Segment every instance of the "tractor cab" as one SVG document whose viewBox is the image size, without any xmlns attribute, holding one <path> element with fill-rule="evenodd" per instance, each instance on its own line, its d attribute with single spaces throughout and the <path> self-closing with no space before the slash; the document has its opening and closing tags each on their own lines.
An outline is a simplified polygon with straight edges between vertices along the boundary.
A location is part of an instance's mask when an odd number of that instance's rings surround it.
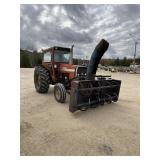
<svg viewBox="0 0 160 160">
<path fill-rule="evenodd" d="M 76 66 L 70 63 L 72 58 L 72 52 L 73 48 L 67 48 L 55 46 L 47 49 L 42 50 L 43 54 L 44 53 L 42 65 L 50 72 L 51 78 L 55 83 L 59 82 L 63 82 L 63 83 L 75 77 L 75 70 Z"/>
<path fill-rule="evenodd" d="M 69 63 L 71 53 L 71 49 L 69 48 L 55 47 L 51 47 L 53 48 L 43 49 L 42 52 L 44 53 L 43 62 L 49 62 L 53 61 L 52 62 L 54 61 L 56 63 Z"/>
</svg>

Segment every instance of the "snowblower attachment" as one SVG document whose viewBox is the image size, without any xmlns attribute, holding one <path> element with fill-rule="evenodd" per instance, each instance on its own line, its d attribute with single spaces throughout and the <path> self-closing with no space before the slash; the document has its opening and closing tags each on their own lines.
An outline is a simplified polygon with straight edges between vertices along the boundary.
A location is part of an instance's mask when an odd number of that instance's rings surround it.
<svg viewBox="0 0 160 160">
<path fill-rule="evenodd" d="M 83 111 L 89 109 L 87 108 L 95 107 L 99 104 L 102 105 L 106 102 L 109 103 L 118 101 L 119 93 L 121 84 L 121 80 L 115 80 L 108 76 L 96 76 L 96 71 L 98 67 L 99 61 L 100 63 L 101 58 L 109 46 L 109 43 L 103 39 L 102 39 L 93 52 L 87 68 L 87 72 L 85 78 L 84 76 L 84 80 L 75 80 L 71 82 L 71 86 L 70 101 L 69 110 L 70 112 L 74 112 L 78 110 L 82 110 Z"/>
</svg>

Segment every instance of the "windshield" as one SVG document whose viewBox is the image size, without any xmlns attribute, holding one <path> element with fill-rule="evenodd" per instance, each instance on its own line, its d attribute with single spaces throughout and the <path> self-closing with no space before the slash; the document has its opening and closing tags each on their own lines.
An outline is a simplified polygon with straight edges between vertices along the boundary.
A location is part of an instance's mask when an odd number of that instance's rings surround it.
<svg viewBox="0 0 160 160">
<path fill-rule="evenodd" d="M 56 62 L 60 62 L 69 63 L 70 53 L 71 52 L 63 51 L 58 51 L 58 50 L 54 52 L 54 61 Z"/>
</svg>

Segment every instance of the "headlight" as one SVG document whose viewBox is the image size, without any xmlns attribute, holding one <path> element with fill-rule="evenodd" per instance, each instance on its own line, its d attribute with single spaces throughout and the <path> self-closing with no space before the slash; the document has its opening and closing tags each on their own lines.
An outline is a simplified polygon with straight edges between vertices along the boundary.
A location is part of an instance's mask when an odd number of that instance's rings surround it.
<svg viewBox="0 0 160 160">
<path fill-rule="evenodd" d="M 57 66 L 58 65 L 54 64 L 54 68 L 57 68 Z"/>
<path fill-rule="evenodd" d="M 68 78 L 66 75 L 65 77 L 66 81 Z"/>
</svg>

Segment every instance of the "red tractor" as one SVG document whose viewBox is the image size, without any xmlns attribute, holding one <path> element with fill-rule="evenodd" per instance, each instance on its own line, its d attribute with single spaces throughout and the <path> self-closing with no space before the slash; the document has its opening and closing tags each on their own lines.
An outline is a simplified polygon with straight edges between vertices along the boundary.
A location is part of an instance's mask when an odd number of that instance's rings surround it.
<svg viewBox="0 0 160 160">
<path fill-rule="evenodd" d="M 50 85 L 54 85 L 54 95 L 56 100 L 61 103 L 64 103 L 66 99 L 66 93 L 70 94 L 70 98 L 69 111 L 74 112 L 78 110 L 82 110 L 83 111 L 88 109 L 88 108 L 97 106 L 99 104 L 103 105 L 106 101 L 108 103 L 115 102 L 118 100 L 121 82 L 120 80 L 115 80 L 110 77 L 104 76 L 96 76 L 96 71 L 101 58 L 109 46 L 109 43 L 103 39 L 102 39 L 95 49 L 87 66 L 72 65 L 73 47 L 71 48 L 53 47 L 43 50 L 44 54 L 42 65 L 36 66 L 34 73 L 34 81 L 35 87 L 37 92 L 42 93 L 47 93 Z"/>
</svg>

